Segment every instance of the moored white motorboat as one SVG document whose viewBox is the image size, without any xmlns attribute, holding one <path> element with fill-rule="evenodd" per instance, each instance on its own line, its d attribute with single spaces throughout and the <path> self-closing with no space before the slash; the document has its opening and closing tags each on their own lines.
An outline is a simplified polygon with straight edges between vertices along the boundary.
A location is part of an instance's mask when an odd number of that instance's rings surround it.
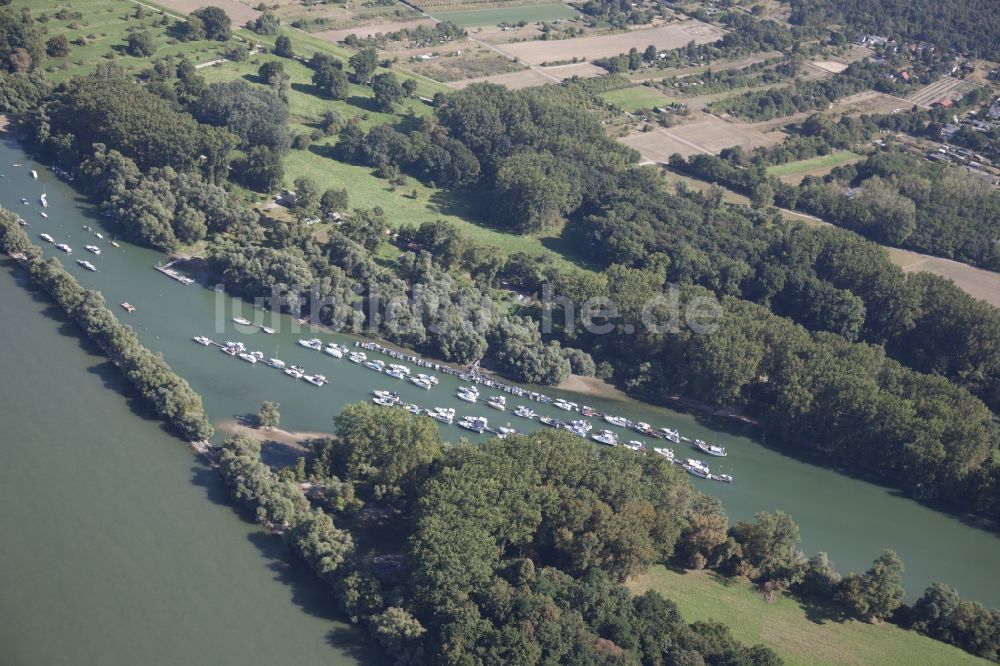
<svg viewBox="0 0 1000 666">
<path fill-rule="evenodd" d="M 322 386 L 328 382 L 327 378 L 321 374 L 311 375 L 306 374 L 302 376 L 302 379 L 316 386 Z"/>
<path fill-rule="evenodd" d="M 302 378 L 304 374 L 304 369 L 300 366 L 294 366 L 294 365 L 290 367 L 283 370 L 283 373 L 296 379 Z"/>
<path fill-rule="evenodd" d="M 531 409 L 524 405 L 520 405 L 515 409 L 514 414 L 517 416 L 525 418 L 532 419 L 536 418 L 537 414 Z"/>
<path fill-rule="evenodd" d="M 455 410 L 452 408 L 446 408 L 436 407 L 427 410 L 427 415 L 434 419 L 447 424 L 452 424 L 455 416 Z"/>
<path fill-rule="evenodd" d="M 656 453 L 666 458 L 670 461 L 673 462 L 675 455 L 673 449 L 659 447 L 652 450 Z"/>
<path fill-rule="evenodd" d="M 568 411 L 572 411 L 576 409 L 578 405 L 574 402 L 570 402 L 560 398 L 555 400 L 552 405 L 558 408 Z"/>
<path fill-rule="evenodd" d="M 89 271 L 96 272 L 97 270 L 96 266 L 90 262 L 86 260 L 81 259 L 77 259 L 77 263 L 84 268 Z"/>
<path fill-rule="evenodd" d="M 396 368 L 391 366 L 384 370 L 384 374 L 391 377 L 398 379 L 402 379 L 407 376 Z"/>
<path fill-rule="evenodd" d="M 202 345 L 207 346 L 212 344 L 212 340 L 205 336 L 199 335 L 193 337 L 193 340 Z"/>
<path fill-rule="evenodd" d="M 699 460 L 691 459 L 686 459 L 682 465 L 688 473 L 701 478 L 711 479 L 711 474 L 709 468 L 706 464 Z"/>
<path fill-rule="evenodd" d="M 374 359 L 376 360 L 367 361 L 363 363 L 364 366 L 374 371 L 378 372 L 382 372 L 385 368 L 385 363 L 379 359 Z"/>
<path fill-rule="evenodd" d="M 53 243 L 55 242 L 54 238 L 50 235 L 46 233 L 39 234 L 41 239 L 49 243 Z"/>
<path fill-rule="evenodd" d="M 96 255 L 100 256 L 101 254 L 101 250 L 98 246 L 92 245 L 87 245 L 86 244 L 85 249 L 91 252 Z"/>
<path fill-rule="evenodd" d="M 356 363 L 362 363 L 366 361 L 367 357 L 364 352 L 360 352 L 354 351 L 349 354 L 349 361 Z"/>
<path fill-rule="evenodd" d="M 479 397 L 478 392 L 473 393 L 464 388 L 460 388 L 457 393 L 457 397 L 461 400 L 472 403 L 476 403 Z"/>
<path fill-rule="evenodd" d="M 481 434 L 486 431 L 488 424 L 488 420 L 483 417 L 477 417 L 468 416 L 461 418 L 458 425 L 462 428 Z"/>
<path fill-rule="evenodd" d="M 664 427 L 659 429 L 659 431 L 665 439 L 674 443 L 680 443 L 680 437 L 679 433 L 676 429 L 672 429 Z"/>
<path fill-rule="evenodd" d="M 338 345 L 334 343 L 330 343 L 323 349 L 324 353 L 337 358 L 343 358 L 344 354 L 344 349 Z"/>
<path fill-rule="evenodd" d="M 252 322 L 244 318 L 240 317 L 235 317 L 231 320 L 235 323 L 241 325 L 250 325 L 253 323 Z"/>
<path fill-rule="evenodd" d="M 267 365 L 273 368 L 279 369 L 283 369 L 287 366 L 283 360 L 276 358 L 271 358 L 267 360 Z"/>
<path fill-rule="evenodd" d="M 592 439 L 600 443 L 611 446 L 618 446 L 618 435 L 612 431 L 604 429 L 599 433 L 591 435 Z"/>
<path fill-rule="evenodd" d="M 606 422 L 619 427 L 628 427 L 628 420 L 623 417 L 621 417 L 609 414 L 605 414 L 603 417 Z"/>
<path fill-rule="evenodd" d="M 492 396 L 487 400 L 487 405 L 501 411 L 506 411 L 506 398 L 503 396 Z"/>
<path fill-rule="evenodd" d="M 258 358 L 254 354 L 245 352 L 241 352 L 237 354 L 241 359 L 249 363 L 254 364 L 258 363 Z"/>
<path fill-rule="evenodd" d="M 430 390 L 432 388 L 432 384 L 423 378 L 419 377 L 414 377 L 410 379 L 410 382 L 417 386 L 426 390 Z"/>
<path fill-rule="evenodd" d="M 725 457 L 728 455 L 724 447 L 709 444 L 701 440 L 695 440 L 694 443 L 695 447 L 707 454 L 717 457 Z"/>
<path fill-rule="evenodd" d="M 64 243 L 60 243 L 56 245 L 56 248 L 59 249 L 68 254 L 72 254 L 72 248 L 68 245 Z"/>
<path fill-rule="evenodd" d="M 322 349 L 323 344 L 321 340 L 317 338 L 313 338 L 311 339 L 299 339 L 298 344 L 309 349 L 318 350 Z"/>
<path fill-rule="evenodd" d="M 391 364 L 387 367 L 403 375 L 408 376 L 411 374 L 410 368 L 404 365 L 398 364 Z"/>
</svg>

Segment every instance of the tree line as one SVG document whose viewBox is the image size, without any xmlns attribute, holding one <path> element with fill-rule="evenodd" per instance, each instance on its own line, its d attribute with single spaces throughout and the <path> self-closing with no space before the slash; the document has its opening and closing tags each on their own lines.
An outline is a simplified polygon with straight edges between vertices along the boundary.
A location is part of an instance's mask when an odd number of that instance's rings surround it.
<svg viewBox="0 0 1000 666">
<path fill-rule="evenodd" d="M 23 263 L 31 277 L 111 360 L 135 388 L 155 409 L 160 416 L 189 441 L 207 440 L 214 431 L 204 410 L 201 399 L 184 379 L 175 374 L 161 356 L 143 347 L 133 330 L 119 321 L 109 309 L 100 293 L 82 288 L 73 276 L 68 273 L 57 259 L 43 260 L 41 250 L 31 242 L 18 225 L 16 216 L 0 209 L 0 245 L 7 254 L 22 253 L 26 258 Z"/>
</svg>

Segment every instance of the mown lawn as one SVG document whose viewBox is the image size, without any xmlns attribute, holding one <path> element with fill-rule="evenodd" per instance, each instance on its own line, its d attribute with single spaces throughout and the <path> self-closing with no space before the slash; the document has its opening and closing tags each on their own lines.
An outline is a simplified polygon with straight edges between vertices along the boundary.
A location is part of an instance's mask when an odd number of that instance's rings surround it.
<svg viewBox="0 0 1000 666">
<path fill-rule="evenodd" d="M 626 111 L 632 112 L 638 109 L 647 109 L 666 105 L 670 100 L 665 95 L 654 89 L 646 86 L 638 85 L 633 87 L 601 92 L 600 96 L 608 102 Z"/>
<path fill-rule="evenodd" d="M 473 9 L 462 11 L 450 11 L 430 12 L 433 17 L 441 21 L 450 21 L 462 27 L 491 26 L 503 23 L 514 24 L 520 21 L 524 21 L 528 23 L 549 22 L 556 20 L 573 18 L 578 14 L 575 10 L 563 3 L 483 9 Z"/>
<path fill-rule="evenodd" d="M 748 644 L 763 643 L 775 650 L 788 664 L 848 664 L 953 665 L 990 663 L 954 647 L 890 624 L 873 625 L 841 617 L 831 605 L 820 603 L 806 605 L 792 598 L 782 597 L 768 604 L 750 584 L 722 579 L 707 571 L 679 573 L 658 565 L 643 576 L 631 582 L 630 586 L 637 594 L 652 588 L 674 601 L 687 622 L 713 619 L 728 625 L 736 638 Z"/>
<path fill-rule="evenodd" d="M 830 154 L 768 167 L 766 171 L 770 175 L 779 177 L 814 171 L 818 169 L 831 168 L 863 159 L 861 155 L 848 151 L 837 151 Z"/>
</svg>

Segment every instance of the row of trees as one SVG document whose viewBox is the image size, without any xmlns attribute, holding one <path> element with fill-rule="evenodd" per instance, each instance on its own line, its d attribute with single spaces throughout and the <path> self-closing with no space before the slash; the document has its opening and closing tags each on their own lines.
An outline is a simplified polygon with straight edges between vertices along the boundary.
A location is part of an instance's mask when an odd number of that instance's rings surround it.
<svg viewBox="0 0 1000 666">
<path fill-rule="evenodd" d="M 6 254 L 21 253 L 26 257 L 24 263 L 31 277 L 111 360 L 144 398 L 151 403 L 159 415 L 188 440 L 205 440 L 213 435 L 213 429 L 204 410 L 200 396 L 194 392 L 186 381 L 174 373 L 161 356 L 150 351 L 143 346 L 131 328 L 122 324 L 107 307 L 103 298 L 98 292 L 86 290 L 64 269 L 57 259 L 43 260 L 41 252 L 28 238 L 18 225 L 16 216 L 0 209 L 0 246 Z"/>
<path fill-rule="evenodd" d="M 708 107 L 715 113 L 727 113 L 752 121 L 763 121 L 800 112 L 825 109 L 836 100 L 849 95 L 872 89 L 900 96 L 906 96 L 906 84 L 888 77 L 895 72 L 890 65 L 869 60 L 861 60 L 853 63 L 845 70 L 825 79 L 799 81 L 790 86 L 743 93 L 714 102 Z"/>
</svg>

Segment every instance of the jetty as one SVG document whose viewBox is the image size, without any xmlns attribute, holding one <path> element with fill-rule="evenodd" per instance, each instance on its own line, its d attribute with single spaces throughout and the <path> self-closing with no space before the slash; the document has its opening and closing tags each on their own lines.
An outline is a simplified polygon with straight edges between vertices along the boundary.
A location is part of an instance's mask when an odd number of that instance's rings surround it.
<svg viewBox="0 0 1000 666">
<path fill-rule="evenodd" d="M 195 283 L 195 279 L 185 275 L 172 268 L 177 261 L 177 260 L 164 264 L 157 264 L 153 267 L 158 271 L 177 281 L 186 286 Z"/>
</svg>

